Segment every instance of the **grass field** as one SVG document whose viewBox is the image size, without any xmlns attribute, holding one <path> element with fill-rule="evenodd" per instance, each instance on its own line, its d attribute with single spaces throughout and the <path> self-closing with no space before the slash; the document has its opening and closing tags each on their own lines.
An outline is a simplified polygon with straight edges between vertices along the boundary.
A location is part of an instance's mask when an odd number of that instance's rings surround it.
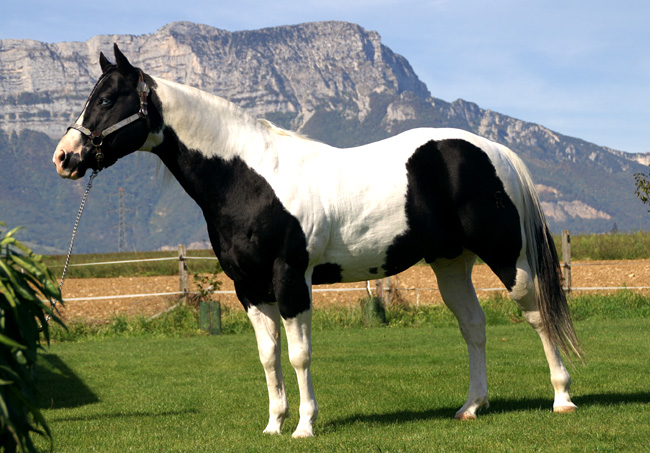
<svg viewBox="0 0 650 453">
<path fill-rule="evenodd" d="M 572 253 L 572 260 L 602 260 L 625 259 L 630 260 L 650 258 L 650 232 L 640 232 L 631 233 L 576 235 L 571 237 Z M 71 266 L 67 277 L 74 278 L 105 277 L 135 276 L 176 275 L 178 271 L 178 261 L 173 259 L 166 261 L 153 261 L 113 265 Z M 71 264 L 91 263 L 115 261 L 169 258 L 177 258 L 178 252 L 174 251 L 156 252 L 139 252 L 96 254 L 72 255 Z M 190 273 L 206 273 L 215 270 L 215 261 L 192 260 L 188 262 Z M 57 275 L 62 270 L 66 257 L 59 255 L 45 257 L 45 262 Z M 188 252 L 188 256 L 195 257 L 214 257 L 212 250 L 193 250 Z M 555 241 L 558 252 L 561 251 L 561 237 L 555 236 Z"/>
<path fill-rule="evenodd" d="M 196 335 L 184 338 L 146 336 L 98 338 L 89 336 L 85 341 L 54 343 L 42 358 L 64 369 L 67 379 L 39 368 L 44 414 L 52 429 L 56 451 L 457 451 L 477 450 L 644 451 L 650 438 L 650 389 L 647 382 L 650 363 L 650 317 L 611 319 L 602 314 L 576 323 L 587 357 L 587 365 L 572 369 L 574 402 L 581 408 L 573 415 L 552 414 L 552 390 L 540 342 L 530 327 L 514 323 L 488 326 L 488 375 L 491 407 L 474 422 L 458 422 L 451 419 L 466 397 L 468 377 L 466 349 L 457 328 L 433 324 L 412 328 L 331 328 L 314 332 L 313 377 L 321 412 L 314 439 L 295 440 L 289 435 L 297 422 L 297 386 L 285 352 L 283 358 L 292 414 L 285 425 L 284 436 L 266 436 L 261 433 L 267 421 L 267 391 L 252 332 L 209 337 Z"/>
<path fill-rule="evenodd" d="M 627 260 L 646 259 L 650 258 L 650 231 L 638 231 L 629 233 L 601 234 L 571 235 L 571 254 L 573 260 Z M 561 236 L 555 236 L 554 239 L 559 254 L 561 251 Z"/>
<path fill-rule="evenodd" d="M 71 278 L 105 278 L 131 276 L 138 276 L 142 277 L 164 275 L 178 275 L 178 251 L 146 251 L 144 252 L 131 252 L 96 254 L 90 254 L 72 255 L 70 262 L 70 266 L 67 276 Z M 217 262 L 210 260 L 197 260 L 191 259 L 187 263 L 190 273 L 205 273 L 214 271 Z M 67 257 L 63 255 L 44 256 L 44 261 L 52 270 L 57 275 L 62 271 Z M 210 250 L 191 250 L 187 252 L 187 257 L 214 257 L 214 252 Z M 75 266 L 75 264 L 97 263 L 123 261 L 149 260 L 150 258 L 157 261 L 128 262 L 121 264 L 103 264 L 87 266 Z"/>
</svg>

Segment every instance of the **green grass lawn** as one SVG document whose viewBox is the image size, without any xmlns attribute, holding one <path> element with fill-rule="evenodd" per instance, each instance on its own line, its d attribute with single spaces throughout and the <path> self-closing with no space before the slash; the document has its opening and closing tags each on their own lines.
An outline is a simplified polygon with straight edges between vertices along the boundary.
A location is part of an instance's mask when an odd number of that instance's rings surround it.
<svg viewBox="0 0 650 453">
<path fill-rule="evenodd" d="M 285 355 L 283 359 L 292 414 L 286 423 L 283 436 L 261 435 L 267 421 L 268 402 L 263 370 L 258 360 L 254 337 L 250 332 L 232 335 L 177 338 L 134 337 L 54 343 L 42 357 L 67 372 L 67 379 L 39 367 L 44 415 L 52 430 L 55 451 L 397 451 L 520 450 L 644 451 L 650 438 L 650 319 L 590 319 L 576 323 L 587 357 L 587 365 L 570 369 L 574 382 L 572 394 L 580 409 L 576 414 L 562 415 L 551 413 L 553 394 L 540 342 L 530 327 L 519 324 L 488 326 L 488 373 L 491 408 L 473 422 L 458 422 L 451 419 L 466 397 L 468 378 L 466 349 L 457 328 L 431 325 L 414 328 L 338 328 L 314 332 L 313 378 L 320 409 L 313 439 L 292 439 L 290 435 L 297 422 L 298 392 L 294 374 Z M 39 447 L 47 449 L 47 442 L 39 440 Z"/>
</svg>

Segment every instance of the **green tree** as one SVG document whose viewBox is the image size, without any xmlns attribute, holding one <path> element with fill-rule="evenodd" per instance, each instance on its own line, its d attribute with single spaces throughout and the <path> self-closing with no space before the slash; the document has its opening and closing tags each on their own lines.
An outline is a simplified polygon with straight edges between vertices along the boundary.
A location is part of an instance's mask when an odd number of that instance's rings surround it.
<svg viewBox="0 0 650 453">
<path fill-rule="evenodd" d="M 636 186 L 635 193 L 640 200 L 644 203 L 650 205 L 650 171 L 647 175 L 641 172 L 639 172 L 634 174 Z"/>
<path fill-rule="evenodd" d="M 36 451 L 30 436 L 35 433 L 45 436 L 52 442 L 51 432 L 38 407 L 35 377 L 35 368 L 38 350 L 43 348 L 41 337 L 49 344 L 49 329 L 46 316 L 63 326 L 62 320 L 53 312 L 50 303 L 54 300 L 62 304 L 60 291 L 50 271 L 43 263 L 40 256 L 36 255 L 26 246 L 15 239 L 16 228 L 0 236 L 0 450 L 8 452 L 21 451 Z"/>
</svg>

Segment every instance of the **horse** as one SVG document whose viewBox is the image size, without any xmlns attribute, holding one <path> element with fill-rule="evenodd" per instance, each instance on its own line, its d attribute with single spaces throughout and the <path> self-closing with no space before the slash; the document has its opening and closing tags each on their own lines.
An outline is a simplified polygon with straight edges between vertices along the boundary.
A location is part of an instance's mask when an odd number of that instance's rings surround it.
<svg viewBox="0 0 650 453">
<path fill-rule="evenodd" d="M 571 380 L 560 354 L 582 356 L 562 286 L 557 253 L 530 175 L 521 159 L 504 146 L 460 129 L 417 128 L 371 144 L 345 149 L 332 147 L 255 118 L 226 100 L 191 87 L 149 75 L 132 65 L 115 43 L 113 64 L 100 52 L 99 61 L 102 72 L 81 113 L 57 145 L 52 158 L 59 176 L 78 180 L 89 170 L 98 172 L 138 149 L 156 155 L 203 211 L 212 247 L 225 273 L 234 281 L 236 293 L 254 328 L 260 360 L 265 371 L 269 400 L 269 420 L 264 433 L 280 434 L 289 410 L 281 366 L 281 324 L 285 328 L 290 363 L 296 371 L 300 395 L 299 418 L 293 437 L 311 437 L 318 412 L 311 376 L 312 285 L 378 279 L 401 272 L 424 259 L 436 274 L 443 301 L 456 317 L 468 350 L 470 382 L 466 401 L 454 416 L 461 420 L 476 420 L 478 411 L 489 407 L 486 371 L 486 320 L 470 278 L 477 255 L 490 267 L 522 310 L 523 316 L 539 335 L 548 362 L 554 394 L 553 412 L 574 412 L 576 408 L 569 395 Z"/>
</svg>

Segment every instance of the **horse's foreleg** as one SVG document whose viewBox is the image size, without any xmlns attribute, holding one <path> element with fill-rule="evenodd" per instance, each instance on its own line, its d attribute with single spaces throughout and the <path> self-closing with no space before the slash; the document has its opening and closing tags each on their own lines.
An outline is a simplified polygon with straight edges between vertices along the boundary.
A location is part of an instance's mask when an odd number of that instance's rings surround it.
<svg viewBox="0 0 650 453">
<path fill-rule="evenodd" d="M 517 272 L 516 283 L 511 292 L 511 297 L 518 303 L 527 322 L 533 327 L 540 337 L 550 370 L 551 380 L 555 393 L 553 408 L 555 412 L 574 412 L 577 407 L 571 400 L 569 393 L 571 378 L 562 360 L 559 350 L 543 328 L 540 314 L 535 297 L 535 292 L 529 265 L 522 259 L 517 265 Z"/>
<path fill-rule="evenodd" d="M 284 320 L 289 352 L 289 359 L 296 372 L 297 376 L 300 394 L 300 410 L 299 408 L 300 419 L 297 427 L 292 437 L 308 437 L 313 436 L 313 426 L 318 414 L 318 406 L 316 402 L 310 370 L 311 360 L 311 330 L 312 310 L 310 309 L 292 318 Z"/>
<path fill-rule="evenodd" d="M 467 344 L 469 358 L 470 382 L 467 400 L 460 410 L 455 415 L 455 419 L 466 420 L 475 419 L 478 409 L 489 407 L 487 389 L 485 315 L 478 301 L 471 279 L 471 272 L 476 256 L 466 251 L 460 256 L 452 260 L 438 259 L 431 266 L 436 274 L 441 295 L 445 303 L 451 310 L 457 318 L 461 332 Z"/>
<path fill-rule="evenodd" d="M 318 410 L 313 387 L 310 368 L 311 362 L 311 324 L 312 320 L 311 295 L 311 268 L 306 271 L 290 265 L 282 260 L 277 260 L 274 266 L 274 289 L 284 324 L 288 345 L 289 359 L 296 372 L 300 394 L 299 423 L 292 437 L 308 437 L 313 436 L 313 425 L 317 417 Z"/>
<path fill-rule="evenodd" d="M 249 307 L 247 313 L 255 331 L 260 359 L 265 371 L 269 397 L 269 422 L 263 433 L 280 434 L 283 422 L 287 417 L 289 412 L 281 365 L 281 338 L 280 334 L 281 318 L 277 304 L 262 304 Z"/>
</svg>

